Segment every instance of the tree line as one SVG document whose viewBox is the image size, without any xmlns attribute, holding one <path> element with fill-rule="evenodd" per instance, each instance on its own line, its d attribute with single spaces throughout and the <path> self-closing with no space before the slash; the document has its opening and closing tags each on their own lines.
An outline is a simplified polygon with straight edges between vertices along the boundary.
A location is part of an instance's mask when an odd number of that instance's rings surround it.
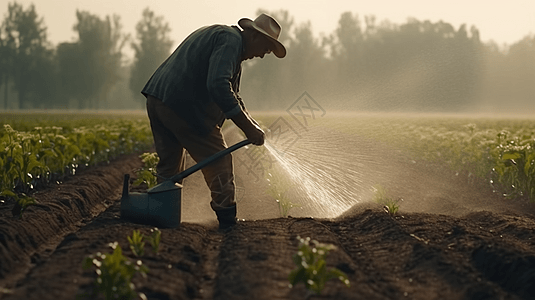
<svg viewBox="0 0 535 300">
<path fill-rule="evenodd" d="M 121 20 L 118 15 L 107 16 L 103 18 L 86 11 L 76 11 L 76 24 L 72 27 L 78 36 L 76 42 L 64 42 L 55 47 L 48 42 L 43 18 L 39 18 L 33 4 L 26 8 L 16 2 L 8 4 L 8 12 L 0 26 L 0 86 L 3 92 L 3 102 L 1 107 L 5 109 L 48 108 L 61 109 L 65 108 L 74 109 L 141 108 L 141 101 L 132 101 L 134 90 L 139 97 L 140 90 L 150 75 L 169 54 L 173 43 L 169 36 L 170 29 L 167 23 L 148 8 L 143 11 L 141 19 L 136 26 L 136 34 L 133 38 L 123 32 Z M 135 55 L 132 63 L 125 60 L 124 47 L 129 44 Z M 118 105 L 121 99 L 124 106 Z"/>
<path fill-rule="evenodd" d="M 482 43 L 477 27 L 462 25 L 458 29 L 443 21 L 434 22 L 409 19 L 403 24 L 394 24 L 386 20 L 380 22 L 373 16 L 360 17 L 351 11 L 341 14 L 335 32 L 318 37 L 314 36 L 311 22 L 297 24 L 287 10 L 271 11 L 258 10 L 272 15 L 280 22 L 283 29 L 280 40 L 287 47 L 288 56 L 281 60 L 271 55 L 244 63 L 241 93 L 250 109 L 266 110 L 285 109 L 305 91 L 327 108 L 375 111 L 443 111 L 484 110 L 516 111 L 531 107 L 535 96 L 535 35 L 531 34 L 510 46 L 499 46 L 493 42 Z M 85 11 L 76 11 L 76 24 L 72 27 L 78 37 L 76 41 L 51 45 L 47 40 L 45 22 L 38 15 L 33 5 L 25 8 L 15 2 L 8 4 L 8 12 L 0 25 L 0 109 L 46 108 L 103 109 L 113 108 L 134 109 L 144 107 L 143 97 L 138 93 L 150 76 L 172 51 L 171 31 L 166 21 L 148 8 L 144 10 L 132 37 L 124 33 L 120 17 L 116 15 L 101 17 Z M 125 45 L 134 50 L 134 60 L 127 60 L 124 55 Z"/>
<path fill-rule="evenodd" d="M 305 90 L 320 104 L 336 110 L 450 112 L 470 111 L 497 112 L 534 111 L 532 107 L 535 102 L 535 34 L 531 33 L 512 45 L 498 45 L 493 41 L 482 43 L 479 31 L 475 26 L 468 27 L 463 24 L 458 29 L 443 21 L 436 22 L 422 21 L 412 18 L 403 24 L 393 24 L 387 20 L 380 22 L 373 16 L 366 16 L 362 19 L 356 13 L 346 12 L 340 16 L 336 30 L 329 35 L 318 37 L 313 35 L 311 22 L 296 24 L 288 11 L 274 11 L 269 13 L 279 21 L 283 29 L 282 42 L 289 47 L 287 57 L 282 60 L 269 56 L 260 61 L 249 63 L 242 79 L 246 93 L 244 99 L 253 98 L 255 109 L 288 108 Z"/>
</svg>

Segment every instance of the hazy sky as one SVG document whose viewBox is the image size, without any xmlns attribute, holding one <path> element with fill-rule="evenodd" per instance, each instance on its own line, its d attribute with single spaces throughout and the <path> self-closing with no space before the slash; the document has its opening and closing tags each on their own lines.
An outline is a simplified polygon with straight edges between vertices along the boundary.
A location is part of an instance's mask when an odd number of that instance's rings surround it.
<svg viewBox="0 0 535 300">
<path fill-rule="evenodd" d="M 89 11 L 102 17 L 113 14 L 120 14 L 125 32 L 134 33 L 136 23 L 140 20 L 143 9 L 149 7 L 158 15 L 162 15 L 172 28 L 171 37 L 177 44 L 192 31 L 204 25 L 217 23 L 226 24 L 236 24 L 239 19 L 243 17 L 254 19 L 258 8 L 270 10 L 287 9 L 298 24 L 310 20 L 317 37 L 320 33 L 329 34 L 335 30 L 341 13 L 348 11 L 356 13 L 363 19 L 364 15 L 375 15 L 379 21 L 387 19 L 396 24 L 405 23 L 408 17 L 435 22 L 442 20 L 451 24 L 457 29 L 461 24 L 474 25 L 480 30 L 480 36 L 483 41 L 493 40 L 500 44 L 511 44 L 518 41 L 529 33 L 535 33 L 535 0 L 376 0 L 357 1 L 339 0 L 313 1 L 295 0 L 272 0 L 268 1 L 246 0 L 188 1 L 166 0 L 16 0 L 26 8 L 31 3 L 35 4 L 37 13 L 43 18 L 48 30 L 48 39 L 54 44 L 74 40 L 76 36 L 72 29 L 76 21 L 75 13 L 77 9 Z M 0 3 L 0 14 L 3 19 L 7 11 L 7 4 L 14 1 L 8 0 Z"/>
</svg>

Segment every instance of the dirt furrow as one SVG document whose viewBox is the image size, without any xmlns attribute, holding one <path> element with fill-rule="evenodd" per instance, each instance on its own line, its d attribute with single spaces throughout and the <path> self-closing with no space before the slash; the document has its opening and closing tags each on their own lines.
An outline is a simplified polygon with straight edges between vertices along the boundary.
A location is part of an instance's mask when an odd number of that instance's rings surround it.
<svg viewBox="0 0 535 300">
<path fill-rule="evenodd" d="M 454 218 L 449 216 L 418 214 L 407 214 L 391 217 L 377 209 L 366 211 L 332 224 L 333 228 L 340 236 L 342 245 L 354 261 L 365 274 L 366 285 L 358 290 L 372 289 L 381 293 L 382 297 L 370 295 L 365 298 L 375 299 L 408 297 L 415 299 L 529 299 L 529 295 L 533 295 L 532 286 L 529 282 L 535 275 L 529 268 L 533 268 L 533 250 L 519 245 L 519 241 L 513 238 L 507 241 L 487 228 L 475 225 L 467 220 L 474 217 Z M 510 231 L 515 231 L 513 223 L 506 227 Z M 352 239 L 348 236 L 357 237 Z"/>
<path fill-rule="evenodd" d="M 94 282 L 96 278 L 95 269 L 85 270 L 81 267 L 86 256 L 99 252 L 111 253 L 110 243 L 117 241 L 121 247 L 124 255 L 131 261 L 141 260 L 150 269 L 147 278 L 137 276 L 133 279 L 138 291 L 145 293 L 151 299 L 185 299 L 210 298 L 215 272 L 213 265 L 217 262 L 218 246 L 221 240 L 221 234 L 214 229 L 210 230 L 200 225 L 183 223 L 179 229 L 162 229 L 162 239 L 158 253 L 153 252 L 149 246 L 145 246 L 145 254 L 137 258 L 129 248 L 127 236 L 132 235 L 132 230 L 139 230 L 146 236 L 150 235 L 150 226 L 124 222 L 119 217 L 120 204 L 117 198 L 111 207 L 79 230 L 66 236 L 56 249 L 46 257 L 34 259 L 35 265 L 27 275 L 6 299 L 93 299 L 97 297 L 94 290 Z M 48 287 L 45 292 L 44 286 Z"/>
<path fill-rule="evenodd" d="M 458 191 L 459 182 L 440 176 L 428 182 L 428 186 L 413 185 L 433 174 L 426 168 L 411 169 L 411 174 L 400 172 L 403 179 L 393 190 L 401 195 L 409 192 L 396 216 L 390 216 L 377 204 L 358 204 L 336 220 L 305 218 L 277 218 L 277 206 L 251 176 L 242 176 L 243 186 L 249 189 L 239 200 L 239 217 L 248 219 L 227 232 L 218 232 L 215 216 L 209 206 L 209 194 L 200 173 L 187 178 L 182 205 L 183 222 L 179 228 L 163 229 L 158 253 L 154 253 L 146 240 L 145 254 L 137 258 L 130 249 L 127 239 L 135 228 L 146 236 L 150 235 L 151 226 L 134 224 L 120 219 L 119 193 L 123 174 L 131 171 L 141 163 L 137 157 L 132 157 L 114 170 L 99 167 L 87 171 L 92 177 L 76 176 L 48 193 L 40 192 L 40 204 L 29 209 L 23 220 L 6 217 L 11 208 L 7 205 L 0 206 L 0 299 L 104 299 L 94 294 L 95 269 L 83 270 L 82 265 L 84 258 L 97 252 L 111 253 L 109 243 L 117 241 L 130 261 L 141 260 L 149 269 L 147 279 L 137 275 L 133 281 L 137 289 L 151 299 L 301 299 L 310 296 L 302 284 L 289 288 L 288 275 L 295 266 L 292 259 L 298 248 L 297 235 L 337 246 L 327 257 L 327 268 L 336 267 L 347 274 L 352 286 L 348 288 L 336 279 L 327 282 L 322 296 L 309 298 L 328 299 L 529 299 L 534 296 L 535 269 L 534 206 L 517 202 L 502 203 L 500 199 L 488 197 L 476 186 L 463 186 L 474 193 L 464 195 Z M 426 213 L 429 206 L 459 204 L 446 215 Z M 389 160 L 391 156 L 379 165 L 392 166 L 401 170 L 410 169 L 412 165 Z M 479 211 L 490 202 L 497 204 L 491 212 Z M 510 211 L 495 208 L 509 206 L 515 208 Z M 442 186 L 445 179 L 450 184 Z"/>
<path fill-rule="evenodd" d="M 91 292 L 93 278 L 86 273 L 82 268 L 83 261 L 86 256 L 99 252 L 111 252 L 108 244 L 116 239 L 115 235 L 122 225 L 121 222 L 105 211 L 98 217 L 77 231 L 67 235 L 54 251 L 47 256 L 39 259 L 34 259 L 35 265 L 23 280 L 19 281 L 15 289 L 13 294 L 5 299 L 68 299 L 83 298 Z M 101 230 L 104 226 L 108 230 Z M 47 289 L 43 288 L 46 283 Z M 63 266 L 60 268 L 56 267 L 59 265 Z"/>
<path fill-rule="evenodd" d="M 48 256 L 68 233 L 74 232 L 101 212 L 105 210 L 112 200 L 117 198 L 121 184 L 122 174 L 131 172 L 142 164 L 138 158 L 138 154 L 132 154 L 118 159 L 108 164 L 90 168 L 66 180 L 60 185 L 51 187 L 38 192 L 33 196 L 38 200 L 39 204 L 31 206 L 24 212 L 22 219 L 12 216 L 9 207 L 5 206 L 0 208 L 0 287 L 10 288 L 30 270 L 40 258 Z"/>
<path fill-rule="evenodd" d="M 292 221 L 288 219 L 277 219 L 273 220 L 247 221 L 239 224 L 225 235 L 222 242 L 219 258 L 218 279 L 215 286 L 214 299 L 286 299 L 289 290 L 287 276 L 292 267 L 291 255 L 295 247 L 287 228 Z"/>
</svg>

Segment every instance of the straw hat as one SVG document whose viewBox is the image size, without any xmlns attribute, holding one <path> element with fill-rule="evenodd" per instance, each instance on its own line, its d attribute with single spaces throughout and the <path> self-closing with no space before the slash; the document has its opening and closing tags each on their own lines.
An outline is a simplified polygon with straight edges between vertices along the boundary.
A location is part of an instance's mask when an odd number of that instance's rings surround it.
<svg viewBox="0 0 535 300">
<path fill-rule="evenodd" d="M 284 46 L 278 40 L 281 31 L 281 27 L 275 19 L 268 15 L 263 13 L 259 16 L 253 21 L 247 18 L 243 18 L 238 21 L 238 23 L 243 29 L 247 28 L 251 28 L 265 35 L 275 46 L 272 50 L 275 55 L 279 58 L 283 58 L 286 54 L 286 50 Z"/>
</svg>

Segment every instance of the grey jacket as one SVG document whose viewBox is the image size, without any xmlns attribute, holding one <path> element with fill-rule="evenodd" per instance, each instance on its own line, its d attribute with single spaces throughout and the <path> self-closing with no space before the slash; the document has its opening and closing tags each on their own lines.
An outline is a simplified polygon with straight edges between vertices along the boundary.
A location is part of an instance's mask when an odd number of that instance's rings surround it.
<svg viewBox="0 0 535 300">
<path fill-rule="evenodd" d="M 144 96 L 151 95 L 161 100 L 173 110 L 179 117 L 184 119 L 199 135 L 206 135 L 217 125 L 221 126 L 226 118 L 231 118 L 246 109 L 238 94 L 241 75 L 241 58 L 243 50 L 243 42 L 241 31 L 237 26 L 211 25 L 197 30 L 188 36 L 167 59 L 158 68 L 141 91 Z"/>
</svg>

